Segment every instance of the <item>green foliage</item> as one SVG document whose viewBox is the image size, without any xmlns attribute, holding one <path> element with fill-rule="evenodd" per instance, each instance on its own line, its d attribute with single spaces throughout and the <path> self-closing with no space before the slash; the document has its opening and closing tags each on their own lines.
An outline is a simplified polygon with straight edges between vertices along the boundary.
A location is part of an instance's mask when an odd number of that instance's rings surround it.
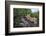
<svg viewBox="0 0 46 36">
<path fill-rule="evenodd" d="M 31 13 L 31 9 L 27 9 L 21 8 L 23 9 L 19 8 L 14 8 L 14 15 L 17 16 L 26 16 L 26 15 Z"/>
<path fill-rule="evenodd" d="M 37 12 L 31 13 L 31 15 L 29 16 L 39 18 L 39 11 Z"/>
</svg>

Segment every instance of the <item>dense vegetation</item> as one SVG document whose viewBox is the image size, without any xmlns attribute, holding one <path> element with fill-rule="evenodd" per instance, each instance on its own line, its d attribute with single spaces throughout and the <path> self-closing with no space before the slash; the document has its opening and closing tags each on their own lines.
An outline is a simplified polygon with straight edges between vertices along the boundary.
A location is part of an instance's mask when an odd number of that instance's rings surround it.
<svg viewBox="0 0 46 36">
<path fill-rule="evenodd" d="M 27 9 L 21 8 L 23 9 L 19 8 L 15 8 L 13 9 L 14 11 L 14 24 L 18 24 L 18 26 L 21 21 L 21 16 L 27 16 L 29 13 L 31 17 L 37 17 L 35 18 L 39 19 L 39 11 L 37 12 L 32 13 L 31 9 Z"/>
</svg>

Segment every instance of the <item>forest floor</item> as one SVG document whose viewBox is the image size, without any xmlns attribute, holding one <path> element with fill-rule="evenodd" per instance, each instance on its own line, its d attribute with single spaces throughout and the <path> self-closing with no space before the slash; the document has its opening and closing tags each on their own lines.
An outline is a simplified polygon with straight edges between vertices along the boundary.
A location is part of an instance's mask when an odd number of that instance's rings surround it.
<svg viewBox="0 0 46 36">
<path fill-rule="evenodd" d="M 25 17 L 21 17 L 21 21 L 23 22 L 19 23 L 21 24 L 14 27 L 38 27 L 39 26 L 38 22 L 37 24 L 34 24 L 34 22 L 32 22 Z"/>
</svg>

